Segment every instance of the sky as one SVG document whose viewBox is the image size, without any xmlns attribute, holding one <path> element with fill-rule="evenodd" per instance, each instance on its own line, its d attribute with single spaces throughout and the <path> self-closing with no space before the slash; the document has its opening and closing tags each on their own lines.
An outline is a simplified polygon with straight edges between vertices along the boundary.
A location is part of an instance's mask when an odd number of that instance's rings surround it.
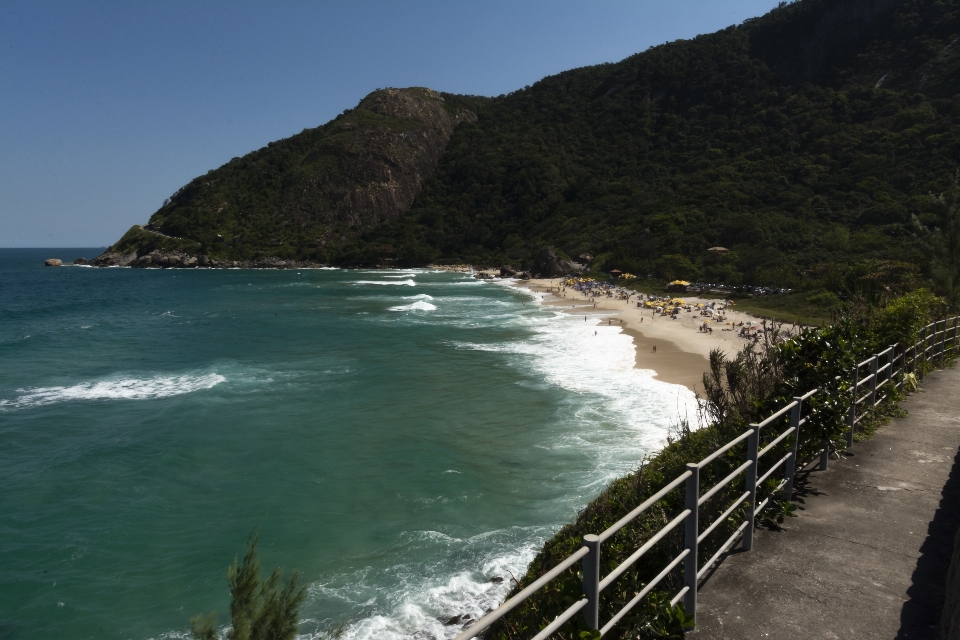
<svg viewBox="0 0 960 640">
<path fill-rule="evenodd" d="M 144 223 L 173 192 L 193 178 L 271 142 L 327 122 L 377 88 L 423 86 L 446 92 L 491 96 L 508 93 L 563 70 L 619 60 L 658 44 L 714 31 L 769 11 L 777 0 L 509 0 L 380 0 L 312 1 L 126 0 L 115 2 L 72 2 L 1 0 L 0 17 L 0 247 L 97 247 L 112 244 L 132 225 Z"/>
</svg>

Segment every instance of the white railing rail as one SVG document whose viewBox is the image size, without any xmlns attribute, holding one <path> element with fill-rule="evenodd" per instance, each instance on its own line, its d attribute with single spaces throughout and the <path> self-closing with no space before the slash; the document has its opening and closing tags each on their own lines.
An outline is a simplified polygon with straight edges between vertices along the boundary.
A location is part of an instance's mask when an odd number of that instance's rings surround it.
<svg viewBox="0 0 960 640">
<path fill-rule="evenodd" d="M 582 547 L 496 609 L 487 614 L 454 639 L 471 640 L 580 561 L 583 573 L 583 598 L 574 603 L 534 636 L 531 640 L 545 640 L 581 612 L 587 627 L 604 635 L 614 627 L 676 568 L 683 562 L 683 586 L 670 600 L 671 607 L 683 599 L 686 614 L 696 619 L 698 582 L 740 538 L 743 551 L 752 550 L 756 517 L 778 493 L 788 499 L 793 495 L 795 473 L 819 458 L 819 469 L 828 469 L 831 442 L 821 439 L 811 459 L 798 464 L 797 459 L 803 428 L 814 414 L 803 409 L 820 390 L 814 389 L 798 397 L 761 422 L 757 423 L 697 463 L 688 463 L 684 472 L 600 534 L 584 535 Z M 890 396 L 894 388 L 901 390 L 908 375 L 922 378 L 927 365 L 942 366 L 946 358 L 957 356 L 959 316 L 931 323 L 922 329 L 920 341 L 905 350 L 894 344 L 852 367 L 846 438 L 848 447 L 853 445 L 857 425 L 867 416 L 873 415 Z M 681 485 L 685 488 L 685 508 L 621 563 L 601 579 L 601 547 L 603 543 Z M 621 577 L 648 552 L 682 524 L 684 529 L 683 549 L 623 607 L 601 627 L 599 613 L 602 592 Z M 743 462 L 702 494 L 699 472 L 745 440 L 746 444 Z M 745 487 L 712 522 L 702 527 L 699 519 L 701 507 L 718 493 L 736 481 L 743 474 Z M 698 562 L 699 546 L 723 523 L 739 511 L 740 524 L 705 563 Z M 787 453 L 761 471 L 761 460 L 785 441 L 789 445 Z M 757 504 L 757 490 L 782 468 L 782 475 L 764 500 Z M 767 435 L 767 444 L 760 449 L 761 435 Z M 778 426 L 783 430 L 768 436 Z"/>
</svg>

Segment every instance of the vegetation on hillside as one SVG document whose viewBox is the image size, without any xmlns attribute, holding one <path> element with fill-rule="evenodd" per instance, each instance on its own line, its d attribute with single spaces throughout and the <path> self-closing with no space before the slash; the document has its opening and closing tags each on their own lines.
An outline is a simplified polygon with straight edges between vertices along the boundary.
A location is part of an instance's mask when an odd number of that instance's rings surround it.
<svg viewBox="0 0 960 640">
<path fill-rule="evenodd" d="M 528 265 L 533 254 L 548 243 L 564 258 L 592 254 L 593 267 L 730 284 L 773 285 L 843 293 L 838 284 L 871 264 L 889 272 L 913 266 L 913 277 L 950 289 L 960 278 L 960 232 L 945 220 L 960 156 L 960 0 L 877 0 L 800 0 L 718 32 L 655 47 L 619 62 L 567 71 L 497 98 L 440 94 L 423 89 L 377 91 L 331 122 L 260 149 L 188 183 L 155 213 L 146 229 L 193 242 L 188 252 L 233 259 L 273 256 L 344 264 L 418 265 L 436 261 Z M 111 249 L 118 253 L 164 247 L 170 241 L 133 232 Z M 380 106 L 387 94 L 418 102 L 413 111 Z M 418 137 L 440 136 L 424 148 Z M 727 253 L 706 252 L 712 245 L 729 248 Z"/>
<path fill-rule="evenodd" d="M 685 471 L 685 463 L 698 462 L 799 395 L 816 388 L 823 390 L 808 400 L 811 411 L 801 431 L 798 460 L 809 461 L 828 439 L 834 452 L 844 450 L 851 366 L 894 343 L 914 345 L 927 322 L 944 317 L 947 302 L 922 289 L 899 297 L 870 303 L 862 299 L 847 305 L 839 323 L 805 332 L 780 344 L 767 343 L 763 349 L 746 348 L 730 360 L 717 351 L 711 354 L 710 369 L 704 376 L 703 417 L 709 426 L 693 430 L 682 424 L 665 448 L 642 461 L 635 472 L 614 481 L 571 522 L 546 543 L 512 593 L 516 593 L 581 547 L 584 534 L 602 532 Z M 505 617 L 485 637 L 494 640 L 519 640 L 531 637 L 582 596 L 582 580 L 575 566 Z M 606 575 L 685 509 L 683 487 L 675 490 L 603 543 L 601 575 Z M 600 621 L 607 621 L 683 550 L 682 529 L 678 527 L 602 593 Z M 616 638 L 672 638 L 678 631 L 663 622 L 676 619 L 659 593 L 652 604 L 632 615 L 610 636 Z M 728 475 L 744 461 L 745 447 L 742 443 L 700 470 L 700 486 L 704 490 Z M 700 506 L 701 529 L 718 517 L 742 493 L 742 485 L 736 481 Z M 742 509 L 726 520 L 700 544 L 701 563 L 712 556 L 745 517 Z M 902 394 L 893 387 L 885 403 L 858 424 L 858 438 L 868 436 L 885 417 L 897 412 Z M 768 526 L 779 526 L 792 509 L 786 499 L 774 495 L 775 481 L 758 488 L 758 501 L 773 496 L 779 513 L 769 518 Z M 682 588 L 682 569 L 677 568 L 657 587 L 671 596 Z M 581 638 L 579 617 L 551 637 L 570 639 Z M 775 446 L 764 460 L 779 460 L 791 445 L 789 439 Z M 769 429 L 761 432 L 761 448 L 771 441 L 780 431 Z"/>
<path fill-rule="evenodd" d="M 275 142 L 198 177 L 174 193 L 151 218 L 145 230 L 135 227 L 107 252 L 123 254 L 136 250 L 143 255 L 154 249 L 181 250 L 194 254 L 236 260 L 270 256 L 327 261 L 341 245 L 368 229 L 395 219 L 400 212 L 408 208 L 435 166 L 457 124 L 475 118 L 455 99 L 447 100 L 430 89 L 378 90 L 327 124 Z M 192 241 L 188 247 L 171 241 L 171 237 Z"/>
<path fill-rule="evenodd" d="M 393 225 L 375 229 L 348 250 L 343 259 L 358 261 L 391 255 L 385 248 L 428 259 L 521 264 L 542 244 L 552 244 L 569 256 L 591 253 L 598 264 L 635 273 L 717 282 L 804 286 L 821 272 L 867 259 L 900 261 L 919 265 L 929 276 L 929 243 L 940 227 L 939 196 L 950 187 L 960 152 L 960 50 L 955 46 L 960 27 L 960 12 L 956 1 L 912 0 L 871 17 L 845 17 L 843 10 L 854 3 L 843 0 L 803 0 L 726 30 L 660 46 L 617 63 L 568 71 L 494 100 L 475 100 L 478 122 L 460 128 L 414 206 Z M 705 249 L 719 244 L 732 250 L 711 258 Z"/>
</svg>

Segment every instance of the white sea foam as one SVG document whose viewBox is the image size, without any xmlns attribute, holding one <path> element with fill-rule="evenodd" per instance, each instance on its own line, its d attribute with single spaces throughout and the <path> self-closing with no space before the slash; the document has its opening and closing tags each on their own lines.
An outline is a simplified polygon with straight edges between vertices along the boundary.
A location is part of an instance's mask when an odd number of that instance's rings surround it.
<svg viewBox="0 0 960 640">
<path fill-rule="evenodd" d="M 404 296 L 403 299 L 412 300 L 433 300 L 434 298 L 427 294 L 418 294 L 411 296 Z"/>
<path fill-rule="evenodd" d="M 385 593 L 376 587 L 376 576 L 371 576 L 367 567 L 310 588 L 312 595 L 340 600 L 355 606 L 370 606 L 377 602 L 386 603 L 386 607 L 378 607 L 381 612 L 350 623 L 340 631 L 342 640 L 409 640 L 413 638 L 452 638 L 464 628 L 464 624 L 443 624 L 454 617 L 465 615 L 474 621 L 499 604 L 510 590 L 512 577 L 521 574 L 535 555 L 548 531 L 542 528 L 517 528 L 487 532 L 468 538 L 460 539 L 435 531 L 417 531 L 404 534 L 402 543 L 410 549 L 425 547 L 461 560 L 447 567 L 438 566 L 424 576 L 423 567 L 412 565 L 397 565 L 392 572 L 402 587 Z M 316 640 L 329 637 L 327 629 L 301 637 Z M 459 566 L 465 558 L 470 566 Z"/>
<path fill-rule="evenodd" d="M 432 311 L 437 309 L 436 306 L 423 300 L 419 300 L 411 304 L 391 307 L 388 309 L 391 311 Z"/>
<path fill-rule="evenodd" d="M 399 281 L 373 281 L 363 280 L 354 282 L 354 284 L 361 284 L 384 285 L 395 285 L 416 286 L 415 280 L 410 279 Z"/>
<path fill-rule="evenodd" d="M 389 275 L 385 275 L 384 277 L 391 278 L 407 278 L 414 277 L 418 274 L 414 273 L 401 273 L 403 274 L 393 275 L 394 274 Z"/>
<path fill-rule="evenodd" d="M 449 343 L 453 348 L 503 353 L 509 366 L 526 370 L 525 384 L 563 389 L 566 399 L 556 417 L 559 425 L 554 438 L 540 443 L 545 450 L 575 450 L 593 456 L 594 468 L 578 471 L 569 496 L 562 499 L 565 510 L 573 514 L 613 479 L 633 470 L 645 454 L 661 447 L 670 428 L 681 418 L 696 416 L 695 396 L 687 388 L 658 381 L 649 370 L 636 370 L 633 340 L 616 326 L 599 326 L 602 317 L 596 314 L 584 322 L 583 317 L 493 298 L 462 296 L 442 298 L 455 309 L 468 311 L 448 317 L 434 314 L 431 321 L 459 327 L 513 327 L 527 331 L 528 338 L 489 343 L 459 341 Z M 379 579 L 366 568 L 314 588 L 314 597 L 340 599 L 362 614 L 341 630 L 344 640 L 395 640 L 415 638 L 450 639 L 503 600 L 510 589 L 512 577 L 522 575 L 546 538 L 553 534 L 559 522 L 551 526 L 512 529 L 509 533 L 493 532 L 460 540 L 436 531 L 411 533 L 413 546 L 428 549 L 433 559 L 426 565 L 402 562 L 389 570 L 391 577 L 401 579 L 388 587 L 378 587 Z M 455 286 L 485 282 L 465 280 L 424 286 Z M 471 618 L 460 624 L 443 623 L 463 613 Z M 322 628 L 307 638 L 326 638 L 330 629 Z M 406 299 L 428 300 L 429 296 L 421 294 Z"/>
<path fill-rule="evenodd" d="M 227 379 L 216 373 L 203 374 L 159 375 L 147 378 L 113 378 L 81 383 L 71 386 L 46 387 L 17 389 L 18 396 L 11 400 L 0 400 L 0 410 L 12 410 L 72 401 L 109 400 L 144 400 L 170 397 L 211 388 Z"/>
</svg>

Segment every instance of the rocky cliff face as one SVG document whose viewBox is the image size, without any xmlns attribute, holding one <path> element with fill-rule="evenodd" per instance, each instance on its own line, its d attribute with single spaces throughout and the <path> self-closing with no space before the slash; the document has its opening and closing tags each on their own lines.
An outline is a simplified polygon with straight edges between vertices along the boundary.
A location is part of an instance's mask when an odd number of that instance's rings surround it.
<svg viewBox="0 0 960 640">
<path fill-rule="evenodd" d="M 474 112 L 445 104 L 445 98 L 431 89 L 381 89 L 369 95 L 356 107 L 323 126 L 271 144 L 197 178 L 174 194 L 143 228 L 136 226 L 92 263 L 99 265 L 125 264 L 138 265 L 138 260 L 152 252 L 206 255 L 224 260 L 261 260 L 270 256 L 282 260 L 324 261 L 328 253 L 375 226 L 394 220 L 409 207 L 435 168 L 458 123 L 477 121 Z"/>
</svg>

